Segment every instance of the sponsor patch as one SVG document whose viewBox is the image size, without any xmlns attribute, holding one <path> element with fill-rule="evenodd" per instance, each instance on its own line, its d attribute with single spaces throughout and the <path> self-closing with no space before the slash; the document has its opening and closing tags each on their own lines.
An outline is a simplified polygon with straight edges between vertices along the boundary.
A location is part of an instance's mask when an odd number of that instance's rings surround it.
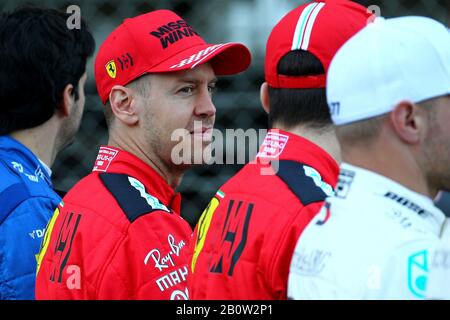
<svg viewBox="0 0 450 320">
<path fill-rule="evenodd" d="M 180 290 L 174 290 L 171 295 L 170 300 L 189 300 L 188 288 L 187 287 L 184 291 Z"/>
<path fill-rule="evenodd" d="M 384 194 L 384 197 L 392 200 L 420 215 L 424 217 L 428 216 L 431 214 L 430 213 L 415 203 L 408 199 L 393 192 L 389 191 Z"/>
<path fill-rule="evenodd" d="M 114 60 L 112 60 L 108 62 L 105 67 L 108 75 L 111 77 L 109 78 L 115 79 L 117 75 L 117 68 L 115 63 Z"/>
<path fill-rule="evenodd" d="M 33 230 L 33 231 L 28 233 L 29 236 L 33 239 L 39 239 L 43 237 L 45 233 L 45 227 L 44 229 L 39 229 Z"/>
<path fill-rule="evenodd" d="M 428 276 L 428 250 L 424 250 L 413 254 L 408 258 L 408 287 L 411 293 L 416 297 L 421 299 L 425 298 L 425 291 L 427 286 Z"/>
<path fill-rule="evenodd" d="M 17 162 L 14 161 L 10 163 L 12 164 L 14 169 L 15 169 L 21 173 L 23 173 L 24 172 L 23 165 Z"/>
<path fill-rule="evenodd" d="M 173 259 L 173 255 L 179 257 L 182 249 L 187 245 L 184 240 L 177 242 L 172 234 L 169 234 L 167 240 L 171 251 L 163 255 L 160 250 L 156 248 L 151 250 L 146 256 L 144 260 L 144 265 L 152 265 L 161 272 L 167 268 L 175 266 L 174 260 Z"/>
<path fill-rule="evenodd" d="M 286 135 L 280 134 L 273 132 L 269 132 L 266 136 L 260 148 L 260 150 L 256 157 L 274 158 L 278 158 L 283 151 L 288 141 L 289 137 Z"/>
<path fill-rule="evenodd" d="M 110 148 L 105 147 L 101 147 L 98 154 L 93 170 L 94 171 L 106 172 L 109 166 L 114 158 L 118 153 L 118 151 Z"/>
<path fill-rule="evenodd" d="M 335 195 L 336 197 L 345 199 L 347 196 L 354 179 L 355 175 L 355 172 L 349 170 L 341 169 L 339 176 L 337 185 L 335 189 Z"/>
<path fill-rule="evenodd" d="M 322 272 L 325 267 L 327 262 L 331 256 L 331 253 L 327 251 L 316 249 L 312 250 L 302 249 L 299 251 L 295 251 L 292 260 L 292 265 L 291 269 L 297 273 L 310 276 L 317 276 Z"/>
<path fill-rule="evenodd" d="M 195 271 L 195 267 L 198 257 L 202 250 L 205 243 L 206 236 L 208 232 L 211 222 L 213 216 L 215 211 L 220 203 L 219 199 L 214 196 L 202 214 L 200 218 L 198 223 L 196 240 L 191 265 L 191 271 L 193 272 Z M 215 194 L 222 198 L 225 196 L 220 190 Z"/>
<path fill-rule="evenodd" d="M 121 70 L 123 71 L 126 69 L 128 69 L 134 66 L 134 62 L 132 57 L 129 52 L 125 54 L 124 53 L 121 57 L 117 58 L 117 60 L 119 63 Z"/>
<path fill-rule="evenodd" d="M 26 173 L 22 164 L 14 161 L 12 161 L 11 164 L 15 170 L 24 175 L 31 181 L 37 183 L 39 182 L 39 178 L 43 179 L 41 180 L 46 180 L 46 178 L 39 165 L 38 167 L 37 167 L 34 175 L 27 173 Z"/>
<path fill-rule="evenodd" d="M 198 36 L 198 33 L 188 24 L 183 20 L 179 20 L 177 21 L 173 21 L 161 26 L 154 30 L 150 32 L 150 36 L 151 35 L 159 39 L 162 47 L 164 49 L 168 48 L 171 45 L 187 37 Z"/>
<path fill-rule="evenodd" d="M 187 266 L 184 266 L 161 277 L 156 280 L 156 283 L 161 292 L 163 292 L 166 290 L 183 282 L 185 282 L 188 274 L 188 270 Z"/>
</svg>

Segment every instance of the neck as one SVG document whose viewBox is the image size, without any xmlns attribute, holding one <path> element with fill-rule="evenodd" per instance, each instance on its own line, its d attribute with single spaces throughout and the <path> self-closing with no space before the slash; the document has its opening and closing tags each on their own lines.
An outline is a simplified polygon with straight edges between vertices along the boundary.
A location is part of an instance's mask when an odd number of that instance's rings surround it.
<svg viewBox="0 0 450 320">
<path fill-rule="evenodd" d="M 375 172 L 391 179 L 411 190 L 429 197 L 433 198 L 438 190 L 433 190 L 428 184 L 423 170 L 412 153 L 410 149 L 398 145 L 392 142 L 392 137 L 389 144 L 389 139 L 379 139 L 375 142 L 362 145 L 343 146 L 343 161 L 366 169 Z"/>
<path fill-rule="evenodd" d="M 110 137 L 108 141 L 108 145 L 128 152 L 139 158 L 155 170 L 174 190 L 180 185 L 184 172 L 180 170 L 178 171 L 174 170 L 170 170 L 170 167 L 163 162 L 160 158 L 156 156 L 153 152 L 149 152 L 140 147 L 141 144 L 137 143 L 131 139 L 124 139 L 119 136 L 115 135 L 110 132 Z"/>
<path fill-rule="evenodd" d="M 20 142 L 33 152 L 37 157 L 49 167 L 51 168 L 58 152 L 57 130 L 56 126 L 53 125 L 51 119 L 45 123 L 37 127 L 29 129 L 19 130 L 12 133 L 11 134 L 12 137 Z"/>
<path fill-rule="evenodd" d="M 341 161 L 341 153 L 339 144 L 337 139 L 335 133 L 334 127 L 330 125 L 326 127 L 320 128 L 312 128 L 305 126 L 299 126 L 292 128 L 287 129 L 279 126 L 279 128 L 288 132 L 295 134 L 304 138 L 312 142 L 317 145 L 323 149 L 339 164 Z"/>
</svg>

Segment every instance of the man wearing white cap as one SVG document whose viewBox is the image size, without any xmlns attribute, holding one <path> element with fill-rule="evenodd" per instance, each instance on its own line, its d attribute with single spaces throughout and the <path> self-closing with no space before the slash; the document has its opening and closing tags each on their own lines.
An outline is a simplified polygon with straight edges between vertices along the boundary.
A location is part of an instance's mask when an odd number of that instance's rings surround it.
<svg viewBox="0 0 450 320">
<path fill-rule="evenodd" d="M 288 290 L 288 296 L 295 299 L 420 299 L 425 297 L 432 249 L 440 238 L 445 222 L 445 216 L 432 202 L 438 191 L 450 189 L 450 64 L 450 34 L 445 26 L 429 18 L 417 17 L 405 17 L 392 19 L 379 19 L 352 37 L 338 52 L 332 61 L 327 78 L 327 99 L 342 151 L 343 161 L 335 196 L 328 198 L 320 213 L 312 220 L 298 241 L 291 263 Z"/>
</svg>

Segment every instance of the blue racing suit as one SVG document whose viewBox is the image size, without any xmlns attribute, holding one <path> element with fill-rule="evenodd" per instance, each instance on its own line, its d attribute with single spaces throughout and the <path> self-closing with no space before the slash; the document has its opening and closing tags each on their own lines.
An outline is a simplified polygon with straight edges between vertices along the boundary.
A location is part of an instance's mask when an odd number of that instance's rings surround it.
<svg viewBox="0 0 450 320">
<path fill-rule="evenodd" d="M 36 270 L 36 258 L 45 229 L 47 223 L 61 199 L 53 189 L 50 177 L 52 171 L 43 163 L 26 147 L 16 140 L 8 136 L 0 136 L 0 299 L 34 299 L 35 276 Z"/>
</svg>

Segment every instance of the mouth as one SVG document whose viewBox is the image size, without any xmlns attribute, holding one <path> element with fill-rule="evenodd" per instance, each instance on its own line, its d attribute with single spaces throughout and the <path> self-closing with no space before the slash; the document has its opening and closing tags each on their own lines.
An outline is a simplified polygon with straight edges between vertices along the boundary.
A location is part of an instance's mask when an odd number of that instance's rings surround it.
<svg viewBox="0 0 450 320">
<path fill-rule="evenodd" d="M 200 128 L 196 128 L 195 130 L 191 130 L 190 133 L 190 134 L 196 138 L 200 138 L 205 141 L 212 141 L 212 137 L 213 129 L 212 127 L 202 127 Z"/>
</svg>

